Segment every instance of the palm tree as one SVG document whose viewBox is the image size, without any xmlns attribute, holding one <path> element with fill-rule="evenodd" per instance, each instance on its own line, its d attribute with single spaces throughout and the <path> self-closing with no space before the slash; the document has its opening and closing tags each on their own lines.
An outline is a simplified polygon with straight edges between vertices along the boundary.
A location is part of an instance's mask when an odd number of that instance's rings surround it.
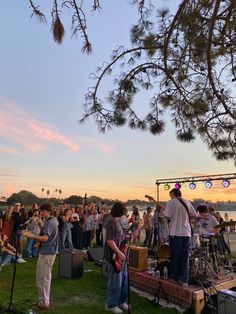
<svg viewBox="0 0 236 314">
<path fill-rule="evenodd" d="M 59 195 L 63 194 L 62 193 L 62 190 L 60 188 L 58 191 Z"/>
<path fill-rule="evenodd" d="M 47 197 L 49 197 L 50 191 L 51 190 L 47 190 L 46 194 L 47 192 Z"/>
<path fill-rule="evenodd" d="M 45 189 L 43 187 L 41 190 L 42 194 L 42 198 L 43 196 L 43 194 Z"/>
<path fill-rule="evenodd" d="M 55 193 L 56 193 L 55 197 L 57 198 L 58 189 L 55 189 Z"/>
</svg>

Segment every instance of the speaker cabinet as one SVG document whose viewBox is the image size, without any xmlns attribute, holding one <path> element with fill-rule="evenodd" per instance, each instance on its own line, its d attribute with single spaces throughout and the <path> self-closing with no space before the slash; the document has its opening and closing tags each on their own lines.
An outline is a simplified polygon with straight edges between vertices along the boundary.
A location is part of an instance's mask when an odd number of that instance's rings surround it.
<svg viewBox="0 0 236 314">
<path fill-rule="evenodd" d="M 231 290 L 222 290 L 218 292 L 218 314 L 235 314 L 236 312 L 236 292 Z"/>
<path fill-rule="evenodd" d="M 92 247 L 87 250 L 88 259 L 91 261 L 99 262 L 102 263 L 104 252 L 104 247 Z"/>
<path fill-rule="evenodd" d="M 59 269 L 59 276 L 71 279 L 81 277 L 83 273 L 83 252 L 75 249 L 72 251 L 68 250 L 64 250 L 60 252 Z"/>
<path fill-rule="evenodd" d="M 130 248 L 130 252 L 129 267 L 131 270 L 138 271 L 146 271 L 147 269 L 148 252 L 148 248 L 147 247 L 131 246 Z"/>
</svg>

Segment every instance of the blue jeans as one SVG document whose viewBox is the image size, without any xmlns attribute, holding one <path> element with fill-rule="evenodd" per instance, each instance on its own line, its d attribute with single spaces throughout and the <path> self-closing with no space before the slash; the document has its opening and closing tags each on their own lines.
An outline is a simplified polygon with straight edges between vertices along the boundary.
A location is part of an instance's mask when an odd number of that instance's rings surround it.
<svg viewBox="0 0 236 314">
<path fill-rule="evenodd" d="M 189 249 L 190 239 L 189 237 L 175 236 L 170 236 L 169 238 L 170 254 L 170 278 L 174 279 L 175 281 L 179 281 L 184 283 L 188 283 L 189 279 Z"/>
<path fill-rule="evenodd" d="M 2 265 L 5 266 L 9 265 L 10 264 L 15 261 L 15 256 L 8 254 L 3 254 L 2 256 L 1 254 Z"/>
<path fill-rule="evenodd" d="M 66 244 L 67 244 L 67 248 L 71 249 L 72 251 L 73 247 L 72 238 L 71 229 L 69 225 L 64 223 L 62 230 L 62 235 L 61 233 L 62 241 L 62 248 L 66 248 Z"/>
<path fill-rule="evenodd" d="M 32 257 L 33 255 L 33 257 L 37 256 L 37 249 L 34 247 L 37 241 L 31 238 L 27 238 L 26 254 L 27 257 Z"/>
<path fill-rule="evenodd" d="M 151 246 L 152 234 L 153 233 L 152 230 L 146 229 L 145 230 L 145 234 L 146 232 L 144 243 L 144 247 L 148 247 L 149 248 Z"/>
<path fill-rule="evenodd" d="M 124 303 L 126 299 L 128 292 L 127 268 L 127 266 L 123 267 L 122 268 L 120 272 L 121 273 L 116 273 L 112 264 L 108 263 L 107 268 L 108 273 L 107 286 L 107 299 L 106 303 L 109 308 L 112 308 L 120 305 Z"/>
</svg>

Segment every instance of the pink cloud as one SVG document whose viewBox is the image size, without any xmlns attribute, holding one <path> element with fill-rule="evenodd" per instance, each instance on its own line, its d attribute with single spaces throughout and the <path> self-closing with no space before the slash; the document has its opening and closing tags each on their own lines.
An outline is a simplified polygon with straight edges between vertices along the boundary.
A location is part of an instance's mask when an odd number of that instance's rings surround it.
<svg viewBox="0 0 236 314">
<path fill-rule="evenodd" d="M 58 131 L 54 126 L 42 122 L 31 114 L 27 112 L 22 108 L 15 103 L 8 101 L 4 101 L 0 100 L 0 114 L 0 118 L 1 138 L 9 140 L 13 142 L 25 150 L 33 153 L 37 153 L 48 149 L 50 143 L 62 145 L 70 151 L 75 152 L 80 149 L 79 145 L 74 141 L 70 140 L 65 136 Z M 17 149 L 13 149 L 5 148 L 1 147 L 2 151 L 5 150 L 5 152 L 10 153 L 16 154 L 18 153 Z"/>
<path fill-rule="evenodd" d="M 1 146 L 0 144 L 0 153 L 4 153 L 14 155 L 20 155 L 20 154 L 17 150 L 17 149 L 11 147 Z"/>
<path fill-rule="evenodd" d="M 80 136 L 80 141 L 85 144 L 88 145 L 94 146 L 95 147 L 102 152 L 109 155 L 114 153 L 112 152 L 114 152 L 112 148 L 96 140 L 89 138 Z"/>
<path fill-rule="evenodd" d="M 32 113 L 28 112 L 22 107 L 10 100 L 0 99 L 0 130 L 1 128 L 0 138 L 6 140 L 12 144 L 14 144 L 14 148 L 4 146 L 0 146 L 0 152 L 11 154 L 21 155 L 24 152 L 39 153 L 50 149 L 50 144 L 54 144 L 63 146 L 70 152 L 76 152 L 80 150 L 80 145 L 68 135 L 64 135 L 51 124 L 41 121 L 37 118 Z M 111 154 L 113 149 L 96 140 L 84 137 L 82 137 L 78 140 L 85 145 L 91 145 L 106 154 Z"/>
</svg>

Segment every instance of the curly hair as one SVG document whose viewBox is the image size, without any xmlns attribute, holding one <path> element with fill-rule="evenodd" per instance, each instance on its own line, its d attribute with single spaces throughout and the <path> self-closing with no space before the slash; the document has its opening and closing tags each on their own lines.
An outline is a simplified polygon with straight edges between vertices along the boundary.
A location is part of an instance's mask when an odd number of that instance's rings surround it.
<svg viewBox="0 0 236 314">
<path fill-rule="evenodd" d="M 117 203 L 113 204 L 113 206 L 112 206 L 110 214 L 114 217 L 120 217 L 124 215 L 125 213 L 125 205 L 121 202 L 115 202 Z"/>
</svg>

